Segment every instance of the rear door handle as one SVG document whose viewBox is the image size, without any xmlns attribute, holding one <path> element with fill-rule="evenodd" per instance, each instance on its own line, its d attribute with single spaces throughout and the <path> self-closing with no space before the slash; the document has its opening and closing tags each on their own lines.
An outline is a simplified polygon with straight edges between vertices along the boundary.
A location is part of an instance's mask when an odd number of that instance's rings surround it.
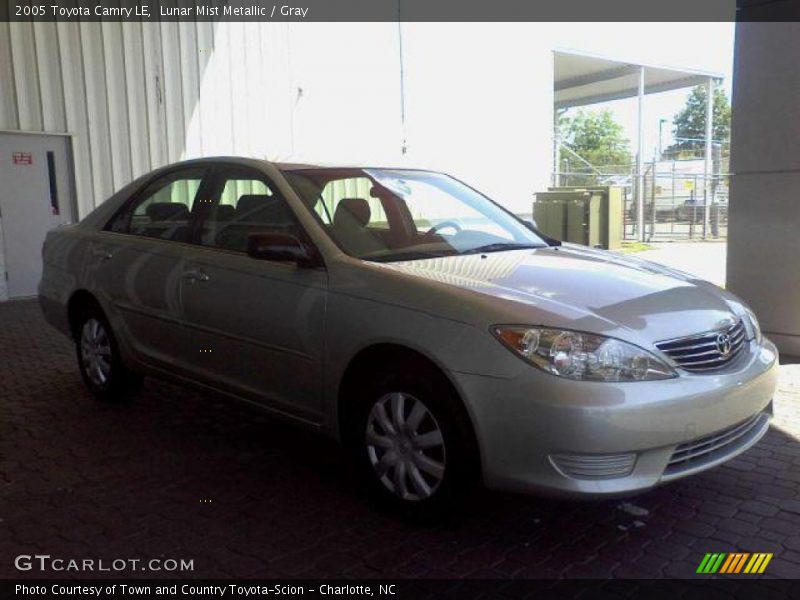
<svg viewBox="0 0 800 600">
<path fill-rule="evenodd" d="M 200 270 L 189 270 L 184 273 L 183 277 L 190 281 L 197 281 L 204 282 L 209 281 L 209 276 L 204 272 Z"/>
<path fill-rule="evenodd" d="M 92 250 L 92 255 L 103 260 L 107 260 L 113 258 L 113 253 L 106 248 L 97 247 Z"/>
</svg>

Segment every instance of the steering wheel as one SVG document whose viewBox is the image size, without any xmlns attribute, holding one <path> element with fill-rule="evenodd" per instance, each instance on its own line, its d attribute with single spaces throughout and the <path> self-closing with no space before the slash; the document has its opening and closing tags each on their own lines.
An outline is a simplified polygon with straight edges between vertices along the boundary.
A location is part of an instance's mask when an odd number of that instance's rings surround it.
<svg viewBox="0 0 800 600">
<path fill-rule="evenodd" d="M 430 228 L 424 235 L 428 237 L 438 233 L 440 230 L 448 228 L 453 228 L 457 234 L 463 230 L 459 223 L 451 220 L 447 220 L 437 224 Z"/>
</svg>

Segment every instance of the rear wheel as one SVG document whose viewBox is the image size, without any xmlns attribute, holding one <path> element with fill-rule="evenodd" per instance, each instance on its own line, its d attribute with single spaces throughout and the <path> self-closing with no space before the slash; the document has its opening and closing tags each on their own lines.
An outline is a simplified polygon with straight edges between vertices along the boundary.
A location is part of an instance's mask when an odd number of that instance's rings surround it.
<svg viewBox="0 0 800 600">
<path fill-rule="evenodd" d="M 76 323 L 76 350 L 78 362 L 82 377 L 87 387 L 94 396 L 103 401 L 117 401 L 125 399 L 138 388 L 142 377 L 130 371 L 124 364 L 117 343 L 107 319 L 100 308 L 96 306 L 88 306 L 81 314 Z"/>
<path fill-rule="evenodd" d="M 360 472 L 375 495 L 383 502 L 410 517 L 438 517 L 445 511 L 460 507 L 469 494 L 468 490 L 477 482 L 479 470 L 471 424 L 460 400 L 440 374 L 428 372 L 415 367 L 395 370 L 376 377 L 364 387 L 350 422 L 349 442 Z M 418 375 L 407 374 L 416 371 Z"/>
</svg>

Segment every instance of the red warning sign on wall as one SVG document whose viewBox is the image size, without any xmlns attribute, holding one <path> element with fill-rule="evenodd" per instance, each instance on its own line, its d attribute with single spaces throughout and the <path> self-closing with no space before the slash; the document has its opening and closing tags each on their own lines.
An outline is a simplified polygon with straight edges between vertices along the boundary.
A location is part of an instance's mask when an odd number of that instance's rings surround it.
<svg viewBox="0 0 800 600">
<path fill-rule="evenodd" d="M 32 165 L 32 154 L 25 152 L 12 152 L 13 162 L 14 165 Z"/>
</svg>

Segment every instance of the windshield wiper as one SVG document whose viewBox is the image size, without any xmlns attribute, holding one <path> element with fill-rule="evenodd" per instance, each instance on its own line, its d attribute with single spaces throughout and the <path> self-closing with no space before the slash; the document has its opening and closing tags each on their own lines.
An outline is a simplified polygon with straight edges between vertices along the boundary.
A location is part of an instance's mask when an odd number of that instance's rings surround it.
<svg viewBox="0 0 800 600">
<path fill-rule="evenodd" d="M 526 244 L 518 243 L 502 242 L 483 245 L 460 253 L 448 251 L 441 252 L 425 251 L 419 251 L 403 252 L 379 255 L 369 255 L 359 257 L 363 260 L 374 262 L 384 262 L 407 261 L 457 256 L 482 253 L 524 249 L 545 248 L 547 244 Z"/>
<path fill-rule="evenodd" d="M 362 260 L 374 262 L 385 262 L 406 261 L 417 260 L 450 256 L 454 256 L 455 254 L 451 252 L 431 252 L 418 251 L 414 252 L 404 252 L 381 255 L 370 256 L 370 255 L 360 257 Z"/>
<path fill-rule="evenodd" d="M 476 247 L 461 254 L 471 254 L 493 252 L 511 250 L 528 249 L 541 248 L 548 247 L 544 244 L 527 244 L 517 243 L 501 242 L 499 243 L 494 243 Z"/>
</svg>

